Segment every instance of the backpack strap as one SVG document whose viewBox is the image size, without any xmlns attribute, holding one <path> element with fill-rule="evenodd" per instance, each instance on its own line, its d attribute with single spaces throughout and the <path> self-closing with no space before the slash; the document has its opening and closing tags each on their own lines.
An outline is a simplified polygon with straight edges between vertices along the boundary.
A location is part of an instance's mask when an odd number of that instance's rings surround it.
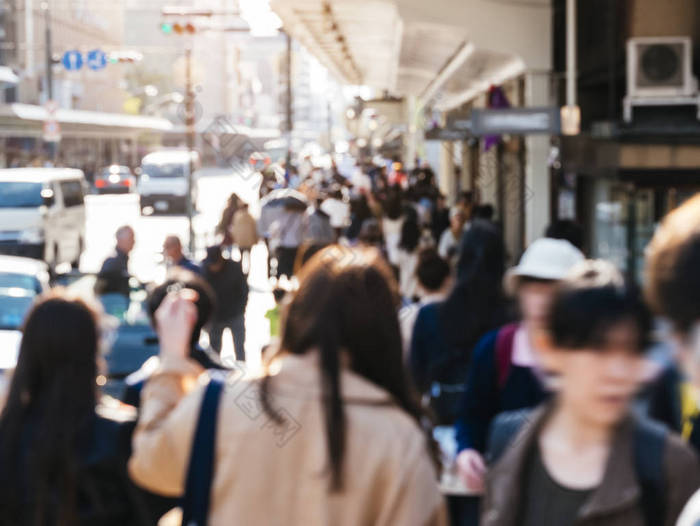
<svg viewBox="0 0 700 526">
<path fill-rule="evenodd" d="M 490 426 L 487 443 L 486 459 L 488 464 L 492 465 L 499 460 L 502 455 L 506 450 L 525 423 L 529 421 L 532 409 L 527 408 L 523 409 L 505 412 L 498 414 Z"/>
<path fill-rule="evenodd" d="M 205 526 L 208 518 L 211 488 L 213 478 L 215 446 L 218 407 L 225 382 L 216 376 L 212 376 L 205 390 L 193 442 L 186 480 L 185 492 L 182 504 L 182 526 Z"/>
<path fill-rule="evenodd" d="M 514 337 L 519 325 L 516 322 L 505 326 L 500 329 L 496 338 L 495 347 L 498 385 L 499 389 L 503 389 L 505 385 L 509 375 L 512 363 Z"/>
<path fill-rule="evenodd" d="M 634 439 L 634 459 L 637 476 L 641 489 L 641 497 L 640 501 L 647 526 L 661 525 L 665 523 L 666 511 L 666 485 L 664 465 L 664 454 L 668 431 L 664 425 L 646 418 L 639 418 L 636 423 Z"/>
</svg>

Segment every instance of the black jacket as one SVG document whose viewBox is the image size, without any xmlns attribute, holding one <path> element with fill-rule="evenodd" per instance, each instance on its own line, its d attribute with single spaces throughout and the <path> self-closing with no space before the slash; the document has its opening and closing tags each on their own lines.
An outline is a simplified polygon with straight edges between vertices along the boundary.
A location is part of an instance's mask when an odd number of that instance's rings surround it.
<svg viewBox="0 0 700 526">
<path fill-rule="evenodd" d="M 117 250 L 114 256 L 107 258 L 104 262 L 97 276 L 97 280 L 95 286 L 95 294 L 100 295 L 116 293 L 129 297 L 130 292 L 128 262 L 128 254 Z"/>
<path fill-rule="evenodd" d="M 216 308 L 212 317 L 212 322 L 228 321 L 244 313 L 247 303 L 249 290 L 246 277 L 242 270 L 241 262 L 226 259 L 224 261 L 222 269 L 217 272 L 213 272 L 210 265 L 205 262 L 203 263 L 204 271 L 204 277 L 214 291 L 216 296 Z"/>
<path fill-rule="evenodd" d="M 79 450 L 77 481 L 77 526 L 99 525 L 104 526 L 140 526 L 155 525 L 159 517 L 177 504 L 174 500 L 161 498 L 143 491 L 133 484 L 128 475 L 127 462 L 131 453 L 131 438 L 136 421 L 133 415 L 124 416 L 124 411 L 112 409 L 99 409 L 86 429 Z M 34 525 L 34 513 L 36 506 L 35 483 L 29 477 L 32 451 L 30 447 L 36 428 L 35 421 L 30 420 L 24 429 L 22 444 L 18 451 L 15 469 L 0 468 L 1 478 L 8 477 L 17 484 L 21 503 L 16 514 L 4 509 L 0 524 Z M 42 523 L 48 526 L 56 523 L 50 502 L 59 498 L 57 489 L 49 490 L 48 518 Z"/>
</svg>

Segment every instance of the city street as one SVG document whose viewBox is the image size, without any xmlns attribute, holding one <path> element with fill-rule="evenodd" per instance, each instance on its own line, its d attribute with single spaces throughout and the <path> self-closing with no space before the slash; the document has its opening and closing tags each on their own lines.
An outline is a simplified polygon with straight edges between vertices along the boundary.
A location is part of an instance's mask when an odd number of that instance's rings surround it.
<svg viewBox="0 0 700 526">
<path fill-rule="evenodd" d="M 150 0 L 146 1 L 16 0 L 0 3 L 0 444 L 0 526 L 302 525 L 307 526 L 700 526 L 700 0 Z"/>
<path fill-rule="evenodd" d="M 188 222 L 185 215 L 159 215 L 141 216 L 139 208 L 139 196 L 135 194 L 117 195 L 86 195 L 86 247 L 81 260 L 80 271 L 87 273 L 97 272 L 105 258 L 113 253 L 115 244 L 114 233 L 121 225 L 131 225 L 136 233 L 136 245 L 130 257 L 130 272 L 144 283 L 163 281 L 165 274 L 162 253 L 162 245 L 166 236 L 174 234 L 181 238 L 184 248 L 188 246 Z M 203 169 L 197 181 L 199 188 L 198 213 L 195 217 L 196 253 L 194 259 L 198 262 L 204 258 L 207 245 L 214 244 L 214 230 L 229 195 L 234 191 L 250 205 L 251 213 L 257 217 L 259 205 L 257 190 L 260 182 L 253 176 L 245 177 L 223 169 Z M 260 348 L 269 341 L 269 325 L 263 314 L 274 305 L 266 274 L 266 248 L 260 243 L 252 252 L 252 266 L 249 278 L 250 292 L 246 316 L 247 338 L 247 361 L 252 370 L 257 370 L 260 363 Z M 225 358 L 233 355 L 232 339 L 225 337 L 222 354 Z"/>
</svg>

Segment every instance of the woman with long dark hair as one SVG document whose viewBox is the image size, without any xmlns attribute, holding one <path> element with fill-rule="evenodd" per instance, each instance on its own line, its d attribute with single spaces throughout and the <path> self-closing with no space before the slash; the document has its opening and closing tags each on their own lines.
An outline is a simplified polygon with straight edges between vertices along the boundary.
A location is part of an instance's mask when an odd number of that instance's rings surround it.
<svg viewBox="0 0 700 526">
<path fill-rule="evenodd" d="M 85 302 L 55 292 L 39 301 L 29 314 L 25 324 L 17 366 L 13 376 L 6 404 L 0 421 L 0 524 L 33 526 L 116 525 L 149 524 L 142 497 L 128 479 L 125 467 L 129 452 L 129 425 L 134 415 L 112 408 L 98 411 L 96 391 L 99 333 L 96 314 Z"/>
<path fill-rule="evenodd" d="M 431 403 L 440 421 L 445 424 L 452 424 L 456 417 L 457 405 L 462 392 L 472 349 L 482 335 L 500 325 L 504 320 L 504 304 L 501 284 L 504 271 L 504 246 L 500 231 L 490 223 L 475 220 L 461 239 L 455 287 L 445 301 L 424 306 L 419 312 L 414 329 L 410 352 L 410 362 L 413 378 L 419 390 L 431 397 Z"/>
<path fill-rule="evenodd" d="M 404 373 L 397 307 L 399 297 L 389 268 L 375 249 L 350 249 L 334 245 L 315 255 L 299 272 L 300 286 L 288 306 L 284 318 L 280 351 L 273 359 L 268 374 L 261 379 L 231 380 L 222 394 L 218 412 L 213 476 L 208 524 L 214 526 L 234 524 L 289 524 L 351 526 L 367 525 L 446 525 L 445 509 L 437 484 L 432 442 L 421 429 L 425 418 Z M 181 494 L 205 386 L 185 395 L 183 389 L 200 369 L 186 359 L 187 330 L 192 324 L 192 306 L 186 298 L 172 296 L 159 309 L 158 319 L 163 367 L 150 379 L 143 396 L 142 417 L 136 434 L 130 468 L 132 476 L 143 485 L 160 493 Z"/>
<path fill-rule="evenodd" d="M 502 281 L 505 268 L 505 251 L 502 235 L 499 229 L 490 222 L 475 220 L 463 236 L 460 244 L 459 255 L 456 271 L 456 285 L 452 292 L 440 309 L 440 315 L 447 345 L 468 360 L 470 350 L 481 336 L 504 321 L 504 298 L 502 290 Z"/>
<path fill-rule="evenodd" d="M 418 257 L 419 247 L 421 240 L 421 232 L 416 213 L 406 214 L 401 230 L 401 236 L 399 241 L 397 261 L 400 293 L 406 302 L 413 302 L 417 296 L 418 290 L 418 284 L 416 274 L 416 270 L 418 263 Z"/>
</svg>

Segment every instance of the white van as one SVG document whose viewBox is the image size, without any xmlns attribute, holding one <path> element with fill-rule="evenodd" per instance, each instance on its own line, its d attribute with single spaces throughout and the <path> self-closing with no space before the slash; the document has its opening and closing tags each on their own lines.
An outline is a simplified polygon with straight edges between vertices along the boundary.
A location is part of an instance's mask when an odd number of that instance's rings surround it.
<svg viewBox="0 0 700 526">
<path fill-rule="evenodd" d="M 84 200 L 86 184 L 83 172 L 75 169 L 57 168 L 20 168 L 16 169 L 0 169 L 0 254 L 24 256 L 46 261 L 53 270 L 60 263 L 71 263 L 76 269 L 85 245 L 85 209 Z"/>
<path fill-rule="evenodd" d="M 199 154 L 193 151 L 172 149 L 159 151 L 148 154 L 142 160 L 137 188 L 141 201 L 141 209 L 152 207 L 155 212 L 168 212 L 175 211 L 186 212 L 187 206 L 188 176 L 190 169 L 194 171 L 199 168 Z M 196 185 L 192 185 L 193 203 L 196 203 Z"/>
</svg>

